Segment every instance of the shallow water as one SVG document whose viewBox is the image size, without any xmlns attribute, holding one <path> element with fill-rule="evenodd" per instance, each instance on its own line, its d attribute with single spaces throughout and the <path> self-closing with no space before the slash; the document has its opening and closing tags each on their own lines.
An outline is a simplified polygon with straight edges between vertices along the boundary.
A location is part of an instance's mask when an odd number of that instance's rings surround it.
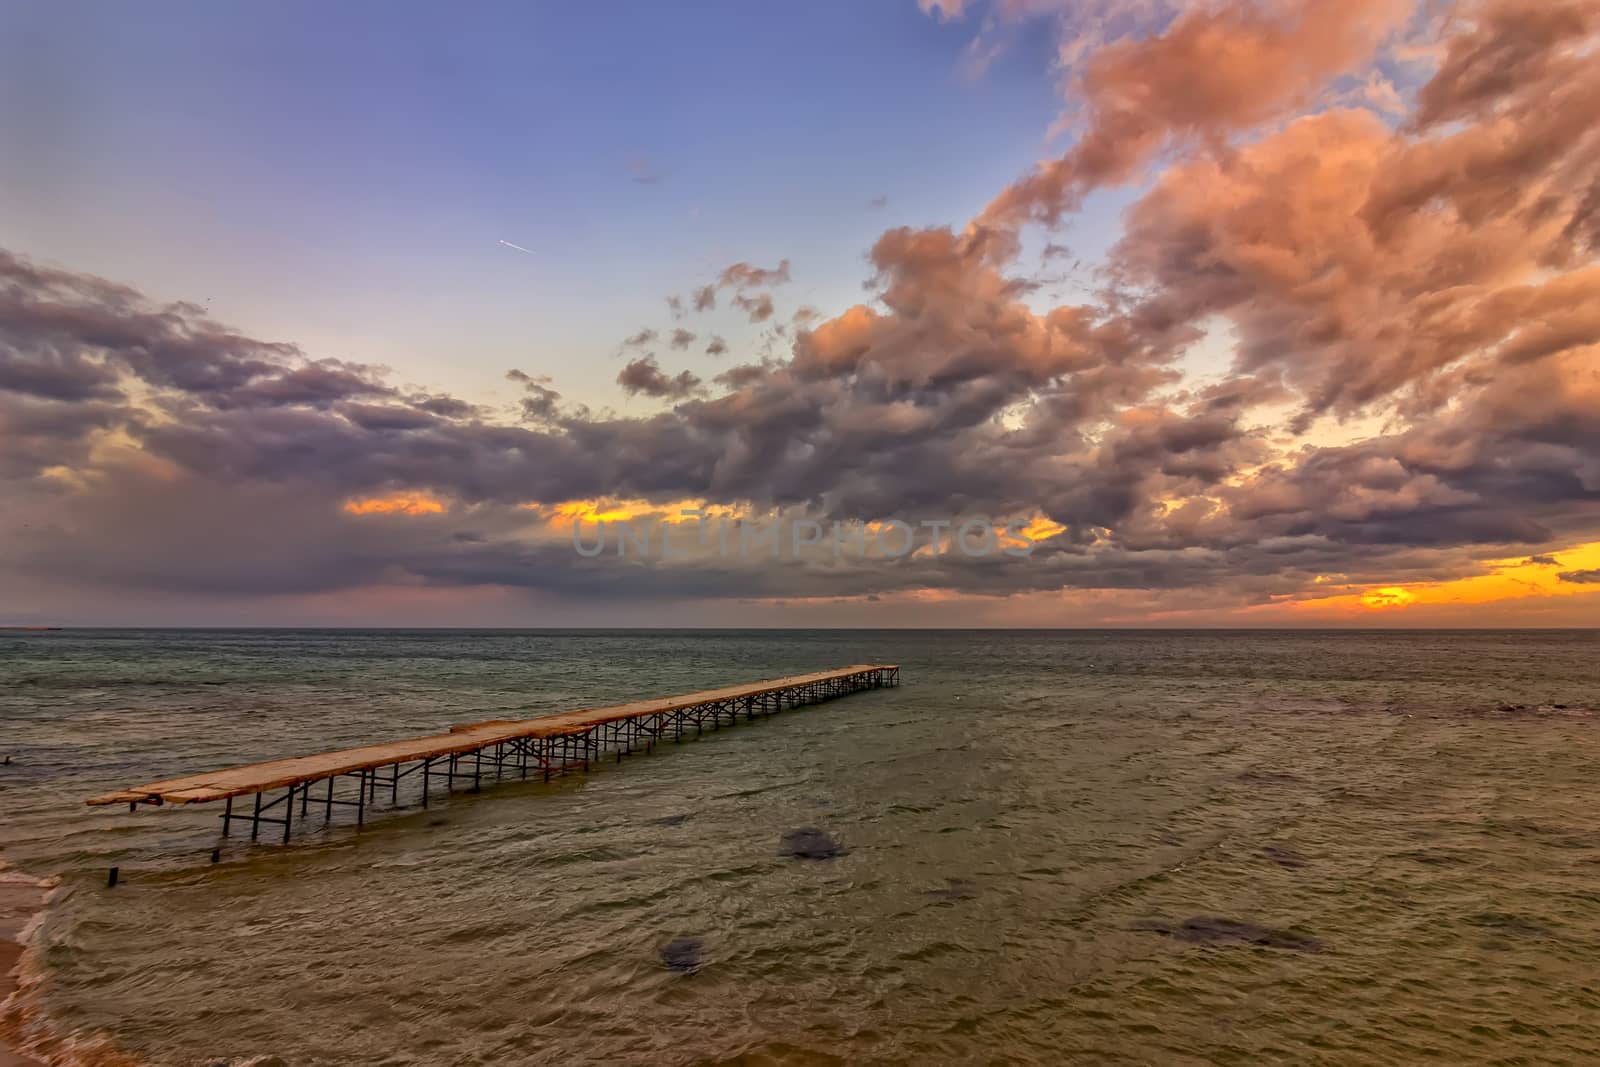
<svg viewBox="0 0 1600 1067">
<path fill-rule="evenodd" d="M 1600 718 L 1599 633 L 834 633 L 68 633 L 0 636 L 0 751 L 0 845 L 12 864 L 65 880 L 37 939 L 43 977 L 26 1008 L 29 1026 L 117 1047 L 150 1064 L 312 1064 L 1142 1062 L 1590 1061 L 1600 1055 L 1600 789 L 1594 773 Z M 450 723 L 560 710 L 869 661 L 902 663 L 902 686 L 795 711 L 547 784 L 510 782 L 375 819 L 362 830 L 305 821 L 291 847 L 230 841 L 217 867 L 214 812 L 85 810 L 86 794 L 206 767 L 434 730 Z M 814 827 L 840 845 L 832 859 L 791 856 L 785 833 Z M 117 864 L 124 884 L 105 890 L 105 868 Z"/>
</svg>

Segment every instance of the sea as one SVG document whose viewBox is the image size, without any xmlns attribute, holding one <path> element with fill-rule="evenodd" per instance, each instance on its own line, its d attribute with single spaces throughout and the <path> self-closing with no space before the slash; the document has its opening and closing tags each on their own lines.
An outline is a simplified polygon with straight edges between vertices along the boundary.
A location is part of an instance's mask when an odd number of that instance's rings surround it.
<svg viewBox="0 0 1600 1067">
<path fill-rule="evenodd" d="M 0 1035 L 57 1063 L 188 1065 L 1595 1063 L 1600 1051 L 1600 631 L 73 631 L 0 635 L 0 861 L 54 887 L 26 933 L 21 988 L 4 1006 Z M 508 779 L 393 810 L 381 799 L 363 827 L 311 813 L 284 846 L 274 831 L 221 837 L 215 808 L 87 808 L 85 797 L 162 777 L 439 731 L 457 723 L 538 715 L 856 664 L 899 663 L 901 685 L 790 711 L 545 782 Z M 784 840 L 802 828 L 838 846 L 798 857 Z"/>
</svg>

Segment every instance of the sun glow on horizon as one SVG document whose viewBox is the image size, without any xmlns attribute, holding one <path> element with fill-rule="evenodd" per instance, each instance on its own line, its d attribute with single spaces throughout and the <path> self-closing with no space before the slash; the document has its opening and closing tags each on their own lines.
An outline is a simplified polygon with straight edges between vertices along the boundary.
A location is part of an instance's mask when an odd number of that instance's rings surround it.
<svg viewBox="0 0 1600 1067">
<path fill-rule="evenodd" d="M 1355 589 L 1348 585 L 1334 585 L 1328 594 L 1281 601 L 1272 607 L 1287 607 L 1295 611 L 1355 616 L 1377 612 L 1398 612 L 1414 606 L 1467 605 L 1546 597 L 1560 597 L 1600 593 L 1600 585 L 1562 580 L 1561 574 L 1600 568 L 1600 542 L 1592 542 L 1533 556 L 1521 556 L 1485 561 L 1486 573 L 1443 581 L 1409 582 L 1399 585 Z"/>
<path fill-rule="evenodd" d="M 1402 608 L 1416 601 L 1416 596 L 1403 587 L 1383 587 L 1361 594 L 1360 600 L 1363 607 L 1377 609 Z"/>
</svg>

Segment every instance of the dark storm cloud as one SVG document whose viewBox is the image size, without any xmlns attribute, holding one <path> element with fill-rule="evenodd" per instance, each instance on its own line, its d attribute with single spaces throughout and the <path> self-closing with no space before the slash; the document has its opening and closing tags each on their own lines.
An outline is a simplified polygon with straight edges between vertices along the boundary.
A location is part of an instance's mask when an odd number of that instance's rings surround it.
<svg viewBox="0 0 1600 1067">
<path fill-rule="evenodd" d="M 363 429 L 377 431 L 399 431 L 421 429 L 432 425 L 438 421 L 437 417 L 427 412 L 408 407 L 364 404 L 343 404 L 338 411 L 347 419 Z"/>
<path fill-rule="evenodd" d="M 394 396 L 396 391 L 374 379 L 373 369 L 331 360 L 320 360 L 260 376 L 216 398 L 219 406 L 241 408 L 302 405 L 324 407 L 355 398 L 373 398 Z"/>
<path fill-rule="evenodd" d="M 447 419 L 461 419 L 474 417 L 481 414 L 478 406 L 453 397 L 442 395 L 421 395 L 410 398 L 410 404 L 418 410 Z"/>
<path fill-rule="evenodd" d="M 75 355 L 64 355 L 51 349 L 24 356 L 18 343 L 7 343 L 0 353 L 0 389 L 47 399 L 70 401 L 118 399 L 122 395 L 116 385 L 119 375 L 116 368 Z"/>
<path fill-rule="evenodd" d="M 116 372 L 128 372 L 151 385 L 227 402 L 233 393 L 253 387 L 263 389 L 285 374 L 306 373 L 299 350 L 291 344 L 261 342 L 233 333 L 205 318 L 200 308 L 185 303 L 158 307 L 147 304 L 134 290 L 95 277 L 39 267 L 0 250 L 0 336 L 12 380 L 19 380 L 25 363 L 31 366 L 35 382 L 72 371 L 82 380 L 90 362 L 98 362 Z"/>
</svg>

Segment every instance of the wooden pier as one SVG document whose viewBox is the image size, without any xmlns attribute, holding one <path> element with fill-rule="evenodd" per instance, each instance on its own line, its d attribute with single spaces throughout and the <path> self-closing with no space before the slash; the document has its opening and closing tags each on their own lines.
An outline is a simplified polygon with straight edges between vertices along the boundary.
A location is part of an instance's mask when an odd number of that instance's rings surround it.
<svg viewBox="0 0 1600 1067">
<path fill-rule="evenodd" d="M 549 777 L 576 768 L 586 769 L 612 752 L 618 762 L 642 743 L 647 752 L 663 740 L 681 741 L 692 729 L 695 735 L 790 708 L 813 704 L 863 690 L 898 685 L 897 665 L 856 665 L 840 669 L 687 694 L 520 720 L 495 720 L 454 727 L 444 734 L 245 765 L 143 785 L 90 798 L 88 805 L 182 805 L 223 801 L 222 832 L 227 837 L 236 822 L 248 823 L 254 840 L 263 825 L 282 826 L 282 841 L 290 841 L 297 799 L 302 820 L 317 806 L 331 822 L 335 807 L 353 807 L 358 826 L 378 802 L 380 786 L 392 808 L 401 806 L 403 780 L 419 781 L 420 805 L 427 808 L 435 781 L 443 779 L 446 794 L 464 780 L 477 792 L 486 776 Z M 340 778 L 354 779 L 354 790 L 335 795 Z M 235 799 L 254 797 L 247 811 L 235 811 Z M 326 784 L 313 798 L 313 785 Z"/>
</svg>

